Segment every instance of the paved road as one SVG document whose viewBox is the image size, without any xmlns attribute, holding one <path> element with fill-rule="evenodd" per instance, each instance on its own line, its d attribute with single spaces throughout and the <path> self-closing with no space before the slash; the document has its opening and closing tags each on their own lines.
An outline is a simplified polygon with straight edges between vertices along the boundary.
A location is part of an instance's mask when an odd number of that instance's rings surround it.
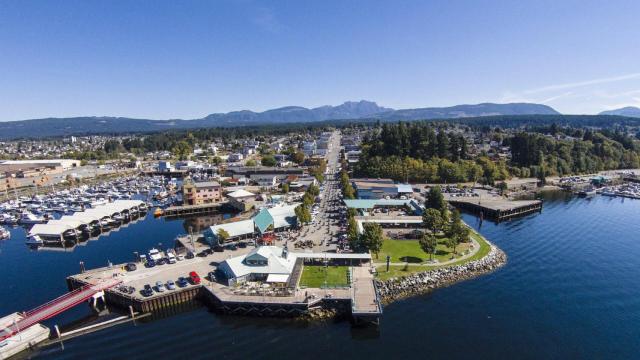
<svg viewBox="0 0 640 360">
<path fill-rule="evenodd" d="M 321 200 L 317 207 L 317 212 L 314 216 L 314 221 L 303 228 L 299 241 L 309 240 L 313 242 L 313 251 L 320 251 L 335 250 L 337 244 L 333 243 L 339 231 L 339 221 L 338 210 L 341 202 L 339 198 L 340 190 L 340 184 L 337 177 L 338 171 L 340 151 L 340 133 L 336 130 L 332 135 L 330 142 L 329 150 L 326 155 L 327 163 L 327 172 L 325 179 Z"/>
</svg>

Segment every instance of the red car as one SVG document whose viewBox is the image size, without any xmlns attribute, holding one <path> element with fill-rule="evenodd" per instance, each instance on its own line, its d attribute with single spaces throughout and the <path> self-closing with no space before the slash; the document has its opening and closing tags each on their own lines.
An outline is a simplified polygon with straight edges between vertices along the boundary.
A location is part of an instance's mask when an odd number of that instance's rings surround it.
<svg viewBox="0 0 640 360">
<path fill-rule="evenodd" d="M 201 281 L 199 275 L 194 271 L 193 271 L 189 273 L 189 276 L 192 283 L 193 284 L 195 285 L 200 284 Z"/>
</svg>

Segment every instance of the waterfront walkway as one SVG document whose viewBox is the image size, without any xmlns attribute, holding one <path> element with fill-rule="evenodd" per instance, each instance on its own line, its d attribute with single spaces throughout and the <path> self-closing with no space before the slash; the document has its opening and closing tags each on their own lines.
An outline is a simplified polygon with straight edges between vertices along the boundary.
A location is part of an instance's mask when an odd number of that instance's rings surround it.
<svg viewBox="0 0 640 360">
<path fill-rule="evenodd" d="M 3 340 L 40 322 L 46 320 L 79 304 L 87 300 L 99 292 L 117 285 L 121 281 L 113 280 L 108 280 L 92 285 L 86 286 L 65 294 L 53 300 L 34 309 L 21 314 L 20 319 L 11 324 L 2 324 L 4 328 L 0 332 L 0 340 Z"/>
</svg>

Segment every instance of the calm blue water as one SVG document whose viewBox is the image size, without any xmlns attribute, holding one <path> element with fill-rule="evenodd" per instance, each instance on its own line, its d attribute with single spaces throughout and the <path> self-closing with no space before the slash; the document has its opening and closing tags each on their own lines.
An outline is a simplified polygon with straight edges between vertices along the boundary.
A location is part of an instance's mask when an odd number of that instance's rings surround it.
<svg viewBox="0 0 640 360">
<path fill-rule="evenodd" d="M 640 201 L 601 197 L 589 200 L 559 197 L 547 199 L 542 213 L 502 224 L 484 223 L 479 231 L 500 246 L 509 255 L 509 264 L 495 273 L 387 306 L 380 329 L 353 329 L 348 322 L 304 324 L 289 320 L 248 318 L 215 315 L 203 307 L 144 323 L 123 325 L 65 342 L 64 347 L 54 346 L 43 350 L 37 357 L 54 359 L 99 358 L 168 358 L 267 359 L 300 357 L 307 359 L 345 358 L 390 359 L 403 357 L 438 358 L 638 358 L 640 349 Z M 149 218 L 145 221 L 76 249 L 72 253 L 29 252 L 24 246 L 19 230 L 15 230 L 13 239 L 0 244 L 0 260 L 3 275 L 0 290 L 0 314 L 26 309 L 65 291 L 65 276 L 78 271 L 78 262 L 83 259 L 89 267 L 105 265 L 107 259 L 117 263 L 131 259 L 133 251 L 147 249 L 159 242 L 169 244 L 176 234 L 184 231 L 182 221 L 167 222 Z M 82 306 L 47 323 L 67 323 L 90 312 Z M 478 228 L 477 219 L 465 214 L 465 221 Z"/>
</svg>

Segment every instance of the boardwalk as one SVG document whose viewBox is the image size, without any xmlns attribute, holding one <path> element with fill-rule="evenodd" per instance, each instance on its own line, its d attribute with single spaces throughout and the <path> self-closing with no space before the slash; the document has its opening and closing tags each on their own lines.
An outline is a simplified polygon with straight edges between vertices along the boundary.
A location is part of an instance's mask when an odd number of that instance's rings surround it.
<svg viewBox="0 0 640 360">
<path fill-rule="evenodd" d="M 353 284 L 352 307 L 352 314 L 358 316 L 369 315 L 376 316 L 381 314 L 382 310 L 374 283 L 373 275 L 368 267 L 353 267 Z"/>
<path fill-rule="evenodd" d="M 32 310 L 26 312 L 22 314 L 19 320 L 10 325 L 4 324 L 5 328 L 0 331 L 0 341 L 8 338 L 19 332 L 32 326 L 40 322 L 55 316 L 87 300 L 100 291 L 110 288 L 118 284 L 120 281 L 110 280 L 97 284 L 84 287 L 65 294 L 55 299 Z"/>
</svg>

